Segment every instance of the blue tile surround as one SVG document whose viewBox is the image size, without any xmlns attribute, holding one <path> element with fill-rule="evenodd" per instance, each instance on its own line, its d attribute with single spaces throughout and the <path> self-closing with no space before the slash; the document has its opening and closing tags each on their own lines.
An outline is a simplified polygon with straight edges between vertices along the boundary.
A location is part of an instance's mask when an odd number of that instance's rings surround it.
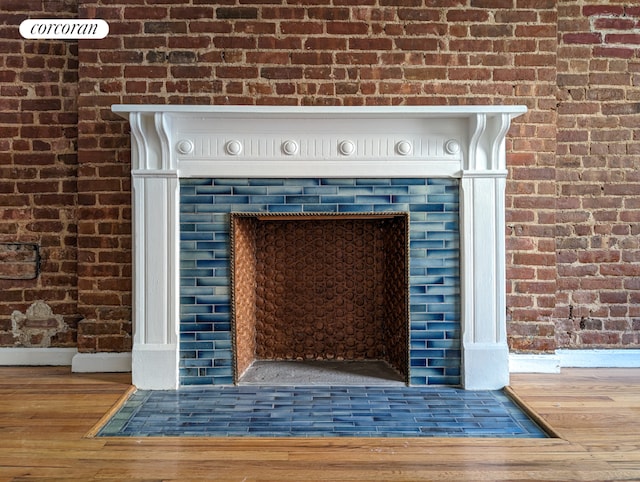
<svg viewBox="0 0 640 482">
<path fill-rule="evenodd" d="M 222 386 L 204 388 L 190 387 L 177 391 L 137 391 L 129 399 L 99 432 L 98 436 L 146 437 L 150 436 L 259 437 L 488 437 L 515 438 L 542 438 L 548 436 L 501 391 L 470 391 L 449 387 L 281 387 Z"/>
<path fill-rule="evenodd" d="M 277 179 L 182 179 L 180 183 L 180 269 L 180 385 L 225 385 L 233 383 L 231 328 L 229 232 L 229 212 L 297 213 L 304 212 L 360 213 L 383 212 L 409 212 L 410 219 L 410 385 L 459 385 L 461 360 L 460 341 L 459 252 L 458 199 L 459 188 L 457 179 L 345 179 L 341 178 Z"/>
</svg>

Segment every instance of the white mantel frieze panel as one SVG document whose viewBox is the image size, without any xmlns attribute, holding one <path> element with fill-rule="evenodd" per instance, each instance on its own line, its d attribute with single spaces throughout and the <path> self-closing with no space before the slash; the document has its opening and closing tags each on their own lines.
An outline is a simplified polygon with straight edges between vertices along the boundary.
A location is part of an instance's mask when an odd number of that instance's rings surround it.
<svg viewBox="0 0 640 482">
<path fill-rule="evenodd" d="M 379 107 L 302 107 L 114 105 L 112 110 L 128 119 L 131 125 L 134 228 L 134 340 L 132 358 L 132 382 L 141 389 L 174 389 L 178 387 L 179 269 L 179 177 L 417 177 L 421 178 L 452 177 L 461 179 L 460 214 L 463 384 L 467 389 L 498 389 L 508 384 L 508 349 L 506 339 L 505 296 L 504 192 L 506 173 L 505 137 L 512 119 L 526 112 L 525 106 Z"/>
</svg>

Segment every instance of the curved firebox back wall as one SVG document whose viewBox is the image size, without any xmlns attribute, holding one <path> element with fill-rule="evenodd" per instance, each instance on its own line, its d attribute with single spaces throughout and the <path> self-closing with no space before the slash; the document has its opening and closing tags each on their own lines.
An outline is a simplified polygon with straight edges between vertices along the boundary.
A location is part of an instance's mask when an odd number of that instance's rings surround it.
<svg viewBox="0 0 640 482">
<path fill-rule="evenodd" d="M 410 383 L 415 385 L 436 384 L 459 385 L 461 381 L 459 246 L 459 216 L 458 209 L 459 181 L 455 179 L 268 179 L 180 179 L 180 217 L 181 257 L 180 383 L 184 385 L 233 383 L 231 276 L 230 213 L 240 211 L 247 213 L 342 213 L 346 214 L 403 212 L 409 215 L 409 309 L 410 313 L 409 346 Z"/>
<path fill-rule="evenodd" d="M 232 288 L 235 377 L 238 382 L 254 360 L 345 360 L 349 361 L 383 360 L 396 369 L 408 382 L 408 216 L 404 213 L 347 215 L 338 213 L 296 214 L 286 215 L 233 213 L 231 227 L 233 280 Z"/>
</svg>

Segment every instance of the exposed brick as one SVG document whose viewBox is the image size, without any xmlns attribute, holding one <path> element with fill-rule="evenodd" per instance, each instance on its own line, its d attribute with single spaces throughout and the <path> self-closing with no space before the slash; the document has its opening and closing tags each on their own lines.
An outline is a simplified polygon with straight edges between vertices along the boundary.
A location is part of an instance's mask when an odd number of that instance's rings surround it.
<svg viewBox="0 0 640 482">
<path fill-rule="evenodd" d="M 407 21 L 417 21 L 422 22 L 431 21 L 431 22 L 440 20 L 440 12 L 436 9 L 429 9 L 421 8 L 417 9 L 407 8 L 399 8 L 397 13 L 400 20 Z M 482 21 L 483 13 L 479 13 L 475 12 L 480 18 L 476 17 L 474 21 L 478 22 Z M 453 21 L 467 21 L 467 19 L 456 19 Z M 447 14 L 447 18 L 449 18 L 449 14 Z"/>
<path fill-rule="evenodd" d="M 565 43 L 570 44 L 600 44 L 602 41 L 602 35 L 599 33 L 584 32 L 586 33 L 565 33 L 562 38 Z"/>
<path fill-rule="evenodd" d="M 40 265 L 40 258 L 38 246 L 34 244 L 0 243 L 0 279 L 11 280 L 29 280 L 34 279 L 38 276 Z"/>
<path fill-rule="evenodd" d="M 339 37 L 311 37 L 304 40 L 304 49 L 315 50 L 334 50 L 341 51 L 346 49 L 347 45 L 347 40 Z M 374 55 L 368 59 L 374 61 L 378 58 Z M 374 62 L 365 62 L 369 64 Z M 353 53 L 349 55 L 357 55 Z M 364 56 L 368 54 L 360 54 Z"/>
<path fill-rule="evenodd" d="M 609 44 L 627 44 L 640 45 L 640 34 L 632 33 L 628 33 L 626 34 L 609 34 L 605 35 L 605 42 Z"/>
<path fill-rule="evenodd" d="M 369 26 L 365 23 L 347 22 L 330 22 L 326 27 L 327 33 L 331 35 L 362 35 L 367 34 L 369 30 Z"/>
<path fill-rule="evenodd" d="M 459 10 L 451 9 L 447 11 L 446 17 L 448 22 L 475 22 L 473 23 L 485 22 L 489 20 L 489 12 L 476 9 L 471 9 Z M 431 20 L 438 20 L 436 18 Z"/>
<path fill-rule="evenodd" d="M 187 24 L 184 22 L 177 22 L 173 21 L 165 22 L 156 22 L 148 21 L 144 23 L 144 33 L 149 34 L 172 34 L 187 33 Z"/>
<path fill-rule="evenodd" d="M 307 7 L 307 14 L 308 18 L 313 19 L 332 21 L 348 20 L 350 17 L 350 11 L 348 8 L 340 7 L 329 8 L 327 7 Z"/>
<path fill-rule="evenodd" d="M 514 8 L 514 0 L 471 0 L 471 7 L 478 8 Z"/>
<path fill-rule="evenodd" d="M 470 34 L 474 37 L 489 37 L 508 38 L 513 35 L 513 26 L 504 24 L 498 24 L 494 25 L 472 25 L 470 28 Z"/>
<path fill-rule="evenodd" d="M 62 305 L 75 306 L 77 288 L 75 284 L 75 195 L 56 197 L 59 190 L 70 190 L 75 174 L 75 148 L 77 133 L 74 126 L 78 116 L 73 115 L 77 90 L 77 42 L 49 41 L 25 41 L 18 38 L 16 29 L 0 41 L 3 60 L 0 70 L 0 131 L 9 139 L 0 141 L 0 148 L 4 156 L 0 164 L 11 169 L 2 173 L 2 186 L 0 190 L 0 205 L 10 209 L 0 209 L 0 266 L 1 313 L 25 312 L 35 299 L 46 299 L 55 310 Z M 28 1 L 16 2 L 8 1 L 0 6 L 0 16 L 9 25 L 17 25 L 22 19 L 33 16 L 68 18 L 77 18 L 77 5 L 73 2 L 46 4 Z M 24 330 L 7 336 L 0 334 L 0 344 L 12 346 L 17 343 L 45 346 L 66 346 L 63 339 L 50 340 L 58 326 L 51 326 L 46 317 L 36 320 L 27 320 L 21 325 Z M 38 263 L 38 244 L 46 261 Z M 45 330 L 47 334 L 28 334 L 30 330 Z M 74 339 L 74 330 L 66 339 Z M 1 332 L 8 317 L 0 326 Z M 61 168 L 65 163 L 70 169 Z M 6 16 L 8 10 L 13 16 Z"/>
<path fill-rule="evenodd" d="M 136 6 L 126 7 L 124 10 L 124 19 L 141 19 L 145 20 L 162 19 L 166 18 L 168 13 L 168 9 L 156 5 L 152 6 L 148 6 L 140 7 Z"/>
<path fill-rule="evenodd" d="M 124 67 L 125 72 L 124 73 L 127 78 L 165 78 L 167 75 L 167 67 L 163 66 L 140 66 L 128 65 Z"/>
<path fill-rule="evenodd" d="M 594 19 L 594 28 L 601 30 L 633 30 L 636 26 L 636 20 L 629 18 L 624 18 L 616 17 L 612 18 L 608 17 Z"/>
<path fill-rule="evenodd" d="M 211 76 L 212 67 L 208 66 L 176 66 L 170 68 L 170 72 L 172 77 L 177 78 L 206 78 Z"/>
<path fill-rule="evenodd" d="M 582 11 L 583 15 L 588 16 L 592 16 L 615 15 L 619 16 L 623 14 L 624 10 L 622 6 L 614 5 L 609 5 L 608 2 L 603 2 L 603 4 L 595 5 L 597 4 L 590 5 L 586 5 L 582 7 Z"/>
<path fill-rule="evenodd" d="M 550 350 L 556 346 L 551 313 L 569 314 L 570 286 L 582 286 L 579 298 L 594 305 L 588 336 L 557 337 L 560 343 L 637 343 L 637 333 L 618 334 L 633 307 L 620 303 L 599 307 L 598 290 L 621 291 L 632 281 L 638 263 L 633 240 L 640 232 L 634 201 L 639 179 L 630 177 L 639 150 L 636 118 L 639 111 L 637 40 L 632 24 L 640 15 L 638 7 L 599 0 L 582 6 L 568 0 L 532 0 L 410 1 L 313 0 L 287 5 L 224 1 L 212 6 L 208 3 L 117 1 L 106 4 L 91 2 L 61 2 L 70 17 L 97 15 L 109 22 L 111 29 L 108 39 L 78 43 L 0 41 L 5 63 L 0 66 L 0 152 L 7 153 L 14 172 L 2 175 L 0 205 L 12 208 L 0 218 L 0 242 L 8 236 L 56 245 L 74 244 L 77 229 L 81 256 L 77 286 L 65 272 L 41 281 L 40 293 L 76 299 L 78 288 L 83 296 L 76 313 L 85 317 L 78 345 L 81 350 L 122 350 L 130 346 L 130 227 L 128 162 L 130 158 L 127 124 L 108 110 L 112 102 L 314 105 L 394 105 L 401 104 L 520 103 L 528 105 L 530 113 L 516 121 L 508 137 L 508 258 L 511 347 L 524 350 Z M 10 0 L 0 8 L 23 15 L 55 6 L 38 2 Z M 113 332 L 91 332 L 87 324 L 113 322 Z M 57 208 L 74 206 L 59 219 L 45 209 L 50 202 Z M 39 170 L 59 165 L 72 166 L 72 171 L 51 171 L 39 178 Z M 69 192 L 79 164 L 79 193 Z M 45 292 L 45 283 L 59 283 L 65 288 Z M 57 116 L 80 109 L 76 119 Z M 548 292 L 557 271 L 557 293 Z M 602 253 L 620 252 L 620 262 Z M 38 294 L 19 290 L 19 299 Z M 61 226 L 65 234 L 43 232 Z M 50 268 L 64 266 L 59 260 L 51 260 Z M 75 202 L 84 208 L 76 213 Z"/>
<path fill-rule="evenodd" d="M 391 50 L 393 45 L 393 41 L 389 38 L 366 39 L 354 38 L 349 39 L 349 48 L 355 50 L 368 50 L 366 51 L 375 50 Z M 406 39 L 406 45 L 407 47 L 414 42 L 414 39 Z M 418 45 L 414 46 L 419 49 Z M 430 42 L 434 40 L 431 38 Z M 426 43 L 423 47 L 427 45 Z"/>
<path fill-rule="evenodd" d="M 236 67 L 230 66 L 221 66 L 216 68 L 215 72 L 217 77 L 222 78 L 236 78 L 241 77 L 246 79 L 257 78 L 259 71 L 257 67 L 241 66 Z"/>
<path fill-rule="evenodd" d="M 302 69 L 298 67 L 264 67 L 260 69 L 260 76 L 269 79 L 298 79 L 302 78 Z"/>
<path fill-rule="evenodd" d="M 614 58 L 631 59 L 635 54 L 635 49 L 626 47 L 599 46 L 599 47 L 594 48 L 593 52 L 594 56 L 599 57 Z"/>
<path fill-rule="evenodd" d="M 258 9 L 254 7 L 219 7 L 215 10 L 217 19 L 258 19 Z"/>
<path fill-rule="evenodd" d="M 396 47 L 402 50 L 434 51 L 438 50 L 439 45 L 440 43 L 438 39 L 431 38 L 425 37 L 421 38 L 419 37 L 417 38 L 400 38 L 395 40 Z"/>
<path fill-rule="evenodd" d="M 182 7 L 172 6 L 170 10 L 170 18 L 175 19 L 185 19 L 191 21 L 198 19 L 208 19 L 213 18 L 214 12 L 213 7 L 205 6 L 194 6 Z"/>
</svg>

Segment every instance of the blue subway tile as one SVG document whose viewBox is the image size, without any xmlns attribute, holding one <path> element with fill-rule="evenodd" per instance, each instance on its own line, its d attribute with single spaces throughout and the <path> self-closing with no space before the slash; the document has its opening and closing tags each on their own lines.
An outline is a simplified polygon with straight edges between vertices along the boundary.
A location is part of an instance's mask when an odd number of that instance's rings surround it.
<svg viewBox="0 0 640 482">
<path fill-rule="evenodd" d="M 192 332 L 196 333 L 207 332 L 211 331 L 213 326 L 212 323 L 195 322 L 191 322 L 187 323 L 181 323 L 180 330 L 182 332 Z"/>
<path fill-rule="evenodd" d="M 212 306 L 202 305 L 188 305 L 188 313 L 191 314 L 196 314 L 211 313 L 213 308 Z"/>
<path fill-rule="evenodd" d="M 375 204 L 373 207 L 373 211 L 376 212 L 393 212 L 406 211 L 406 209 L 404 205 L 382 204 Z"/>
<path fill-rule="evenodd" d="M 212 204 L 214 197 L 209 195 L 180 195 L 180 201 L 181 205 L 196 204 Z"/>
<path fill-rule="evenodd" d="M 243 178 L 217 178 L 212 180 L 212 185 L 225 186 L 233 186 L 231 187 L 240 186 L 249 186 L 249 179 Z"/>
<path fill-rule="evenodd" d="M 412 212 L 428 212 L 432 213 L 437 212 L 444 211 L 444 204 L 415 203 L 411 203 L 410 208 Z"/>
<path fill-rule="evenodd" d="M 292 204 L 290 205 L 270 205 L 268 210 L 272 213 L 292 213 L 303 212 L 303 204 Z"/>
<path fill-rule="evenodd" d="M 444 303 L 445 299 L 444 295 L 432 295 L 428 294 L 426 295 L 411 295 L 410 298 L 412 304 L 433 304 Z"/>
<path fill-rule="evenodd" d="M 204 185 L 195 187 L 196 194 L 203 195 L 223 195 L 232 193 L 231 187 L 223 186 L 216 186 Z"/>
<path fill-rule="evenodd" d="M 252 196 L 257 195 L 267 195 L 269 187 L 266 185 L 259 186 L 255 185 L 249 186 L 233 186 L 233 195 L 248 195 Z"/>
<path fill-rule="evenodd" d="M 340 195 L 356 196 L 357 195 L 373 195 L 374 191 L 374 187 L 370 186 L 344 186 L 339 188 L 338 193 Z"/>
<path fill-rule="evenodd" d="M 185 375 L 181 368 L 180 384 L 188 386 L 195 385 L 214 385 L 214 377 L 206 377 L 197 375 L 193 376 L 186 374 Z"/>
<path fill-rule="evenodd" d="M 186 368 L 210 367 L 212 363 L 212 360 L 204 359 L 187 359 L 183 361 L 183 366 Z"/>
<path fill-rule="evenodd" d="M 379 178 L 360 178 L 356 179 L 356 185 L 381 186 L 382 185 L 391 185 L 391 179 Z"/>
<path fill-rule="evenodd" d="M 227 323 L 229 320 L 229 315 L 226 313 L 215 313 L 211 312 L 205 313 L 201 313 L 196 315 L 196 321 L 199 323 Z"/>
<path fill-rule="evenodd" d="M 361 204 L 354 204 L 342 205 L 342 204 L 338 206 L 337 211 L 343 213 L 367 213 L 375 211 L 373 205 Z"/>
<path fill-rule="evenodd" d="M 316 213 L 329 212 L 333 213 L 338 212 L 338 206 L 330 204 L 312 204 L 308 203 L 303 205 L 303 212 L 311 212 Z"/>
<path fill-rule="evenodd" d="M 379 195 L 390 195 L 392 199 L 397 196 L 402 195 L 408 193 L 408 186 L 374 186 L 374 194 Z M 405 200 L 400 202 L 406 202 Z"/>
<path fill-rule="evenodd" d="M 414 186 L 425 185 L 427 184 L 426 179 L 420 178 L 390 178 L 390 185 Z"/>
<path fill-rule="evenodd" d="M 436 336 L 446 336 L 456 342 L 447 351 L 452 358 L 450 364 L 459 366 L 459 350 L 455 349 L 459 334 L 459 308 L 448 311 L 450 305 L 459 303 L 459 287 L 457 259 L 458 242 L 457 233 L 446 229 L 457 229 L 457 180 L 446 180 L 433 182 L 422 179 L 220 179 L 181 183 L 185 201 L 198 204 L 181 206 L 182 233 L 200 232 L 213 235 L 212 239 L 182 241 L 183 263 L 181 291 L 184 301 L 193 302 L 193 295 L 202 305 L 185 304 L 181 309 L 183 322 L 198 320 L 223 323 L 215 331 L 225 339 L 213 340 L 219 350 L 182 351 L 190 356 L 225 364 L 231 358 L 230 307 L 229 302 L 228 211 L 261 212 L 334 212 L 357 213 L 399 211 L 410 211 L 411 241 L 411 293 L 419 302 L 411 302 L 411 319 L 425 329 L 425 324 L 445 320 L 456 325 L 443 327 Z M 418 363 L 426 362 L 430 356 L 442 356 L 440 351 L 432 349 L 416 358 L 412 349 L 411 358 Z M 185 291 L 197 286 L 217 290 L 209 293 L 194 292 L 190 295 Z M 194 331 L 203 339 L 217 338 L 206 331 Z M 204 379 L 217 383 L 226 378 L 205 376 Z M 443 286 L 443 291 L 429 292 L 429 286 Z M 193 270 L 193 260 L 199 269 L 206 267 L 214 272 Z M 188 378 L 182 383 L 188 385 L 195 382 Z M 415 346 L 423 340 L 413 340 L 410 345 Z M 453 288 L 444 287 L 445 282 Z"/>
<path fill-rule="evenodd" d="M 204 341 L 194 341 L 188 342 L 181 343 L 181 348 L 185 350 L 205 350 L 212 349 L 214 345 L 210 342 Z"/>
<path fill-rule="evenodd" d="M 232 347 L 231 334 L 227 339 L 223 340 L 224 339 L 218 340 L 214 340 L 214 349 L 218 352 L 224 350 L 226 350 L 230 352 Z M 219 362 L 223 359 L 218 359 L 215 361 Z"/>
<path fill-rule="evenodd" d="M 338 192 L 338 186 L 331 186 L 321 185 L 319 186 L 310 186 L 304 187 L 303 193 L 306 195 L 336 195 Z"/>
<path fill-rule="evenodd" d="M 223 204 L 227 205 L 236 204 L 247 204 L 249 200 L 249 196 L 243 195 L 221 195 L 219 196 L 215 196 L 214 199 L 215 204 Z"/>
<path fill-rule="evenodd" d="M 180 180 L 180 186 L 206 185 L 213 185 L 214 181 L 213 179 L 205 178 L 184 178 Z"/>
<path fill-rule="evenodd" d="M 180 255 L 181 260 L 186 260 L 207 259 L 213 259 L 213 252 L 209 251 L 203 251 L 197 249 L 197 242 L 195 245 L 196 247 L 192 250 L 181 250 Z"/>
<path fill-rule="evenodd" d="M 356 195 L 356 204 L 386 204 L 390 203 L 390 196 L 386 195 Z"/>
<path fill-rule="evenodd" d="M 336 186 L 334 185 L 341 186 L 351 186 L 355 185 L 355 179 L 345 178 L 324 178 L 320 180 L 320 184 L 323 185 Z"/>
<path fill-rule="evenodd" d="M 180 235 L 181 241 L 196 241 L 209 240 L 213 240 L 213 234 L 206 232 L 193 232 L 183 231 Z"/>
<path fill-rule="evenodd" d="M 416 330 L 412 330 L 411 335 L 412 339 L 417 340 L 426 340 L 445 339 L 444 332 L 440 331 L 433 330 L 427 331 Z"/>
<path fill-rule="evenodd" d="M 397 203 L 408 203 L 414 205 L 421 205 L 426 203 L 425 196 L 421 195 L 417 195 L 413 194 L 414 195 L 392 195 L 392 202 Z"/>
<path fill-rule="evenodd" d="M 260 196 L 256 195 L 252 195 L 250 198 L 250 203 L 256 205 L 282 204 L 286 203 L 286 196 L 282 195 L 264 195 Z"/>
<path fill-rule="evenodd" d="M 458 346 L 458 340 L 451 340 L 445 339 L 441 340 L 431 339 L 432 340 L 428 340 L 427 345 L 429 348 L 438 348 L 443 349 L 452 348 Z"/>
<path fill-rule="evenodd" d="M 179 265 L 180 263 L 180 269 L 191 269 L 196 268 L 196 261 L 192 259 L 191 260 L 187 259 L 181 259 Z"/>
<path fill-rule="evenodd" d="M 321 195 L 320 200 L 321 204 L 353 204 L 356 196 L 338 195 Z"/>
<path fill-rule="evenodd" d="M 320 201 L 320 197 L 316 195 L 293 195 L 289 196 L 286 196 L 285 201 L 288 204 L 318 204 Z"/>
<path fill-rule="evenodd" d="M 202 260 L 197 260 L 197 268 L 211 268 L 226 267 L 228 264 L 228 260 L 222 259 L 206 259 Z M 194 269 L 189 271 L 195 271 Z M 209 276 L 212 276 L 212 272 Z"/>
<path fill-rule="evenodd" d="M 197 278 L 197 286 L 206 287 L 225 286 L 229 286 L 229 280 L 223 277 L 211 277 L 207 278 Z"/>
</svg>

